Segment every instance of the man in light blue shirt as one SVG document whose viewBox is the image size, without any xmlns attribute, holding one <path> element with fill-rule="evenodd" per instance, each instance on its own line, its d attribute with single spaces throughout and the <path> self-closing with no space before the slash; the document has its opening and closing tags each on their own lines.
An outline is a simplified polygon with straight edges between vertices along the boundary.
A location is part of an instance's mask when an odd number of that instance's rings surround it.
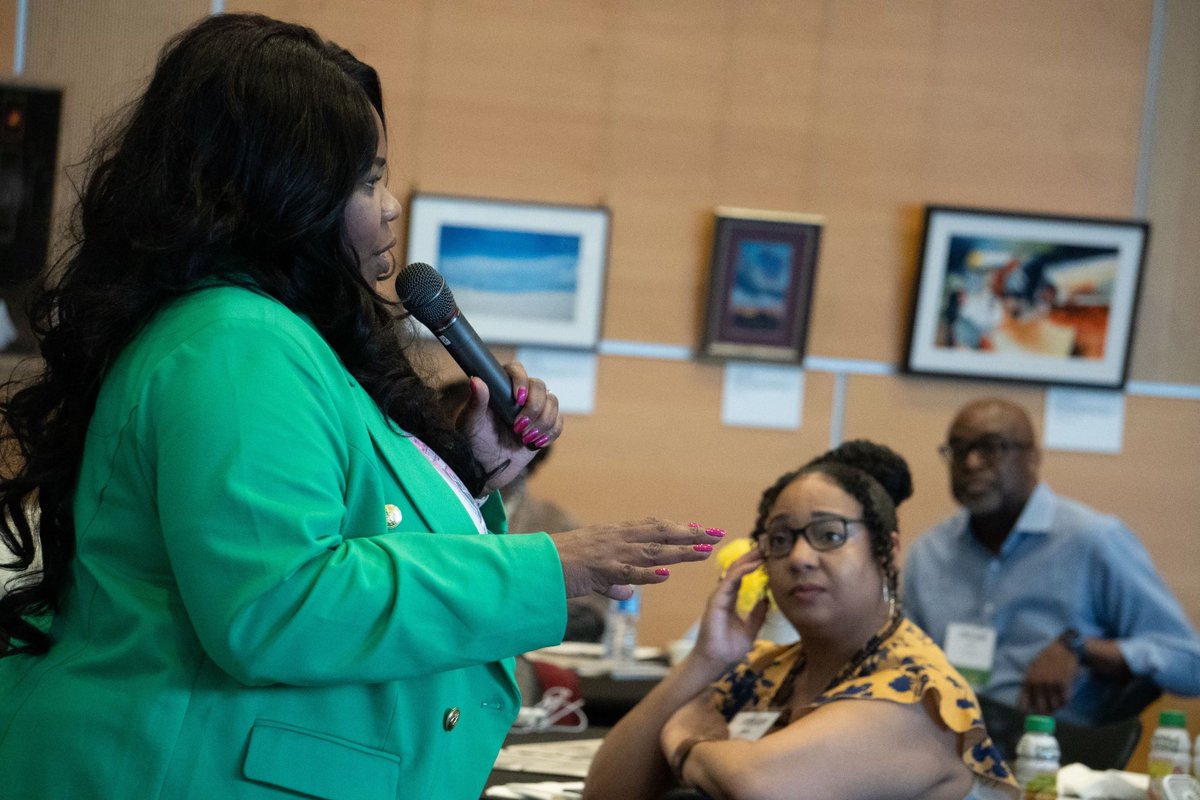
<svg viewBox="0 0 1200 800">
<path fill-rule="evenodd" d="M 952 494 L 963 507 L 912 545 L 903 574 L 907 615 L 930 635 L 983 696 L 1033 713 L 1052 713 L 1065 721 L 1094 725 L 1139 712 L 1127 702 L 1139 685 L 1191 696 L 1200 695 L 1200 640 L 1181 607 L 1155 569 L 1146 550 L 1120 520 L 1054 494 L 1038 477 L 1040 454 L 1029 417 L 1023 408 L 997 398 L 968 403 L 955 417 L 941 451 L 949 464 Z M 1143 705 L 1155 696 L 1141 692 Z"/>
</svg>

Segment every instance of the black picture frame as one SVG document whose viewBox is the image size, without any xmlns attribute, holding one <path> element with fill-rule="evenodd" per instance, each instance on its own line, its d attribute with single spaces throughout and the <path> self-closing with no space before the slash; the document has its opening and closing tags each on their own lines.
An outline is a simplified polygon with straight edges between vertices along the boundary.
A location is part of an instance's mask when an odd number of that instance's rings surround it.
<svg viewBox="0 0 1200 800">
<path fill-rule="evenodd" d="M 23 354 L 33 352 L 36 344 L 26 312 L 29 295 L 48 264 L 62 101 L 62 90 L 0 81 L 0 352 Z"/>
<path fill-rule="evenodd" d="M 1150 228 L 1145 220 L 1040 214 L 931 204 L 926 210 L 917 289 L 912 311 L 905 367 L 908 373 L 1015 381 L 1121 390 L 1127 379 L 1137 305 Z"/>
<path fill-rule="evenodd" d="M 716 209 L 708 296 L 699 355 L 704 358 L 797 363 L 803 363 L 824 218 L 818 215 L 721 207 Z"/>
</svg>

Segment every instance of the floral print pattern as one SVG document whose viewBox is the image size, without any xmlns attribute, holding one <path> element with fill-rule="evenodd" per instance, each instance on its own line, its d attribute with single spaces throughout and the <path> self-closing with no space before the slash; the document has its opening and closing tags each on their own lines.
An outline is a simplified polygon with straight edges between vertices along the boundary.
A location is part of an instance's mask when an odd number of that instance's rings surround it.
<svg viewBox="0 0 1200 800">
<path fill-rule="evenodd" d="M 986 732 L 977 700 L 967 681 L 950 665 L 941 649 L 917 626 L 905 618 L 891 636 L 847 679 L 825 691 L 811 704 L 811 708 L 842 700 L 883 700 L 907 704 L 920 703 L 928 691 L 934 691 L 942 723 L 962 736 L 962 762 L 985 783 L 1017 787 L 1010 770 Z M 780 685 L 803 654 L 802 643 L 781 646 L 761 640 L 746 657 L 713 685 L 715 704 L 728 721 L 739 711 L 768 709 Z"/>
</svg>

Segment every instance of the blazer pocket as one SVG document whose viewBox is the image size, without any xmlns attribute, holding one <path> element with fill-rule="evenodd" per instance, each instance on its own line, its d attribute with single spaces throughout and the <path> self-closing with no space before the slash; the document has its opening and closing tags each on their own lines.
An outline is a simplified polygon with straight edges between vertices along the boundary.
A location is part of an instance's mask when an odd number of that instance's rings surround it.
<svg viewBox="0 0 1200 800">
<path fill-rule="evenodd" d="M 358 800 L 363 797 L 396 796 L 401 771 L 399 758 L 393 754 L 365 747 L 343 739 L 273 721 L 257 720 L 251 731 L 242 771 L 246 778 L 325 800 Z"/>
</svg>

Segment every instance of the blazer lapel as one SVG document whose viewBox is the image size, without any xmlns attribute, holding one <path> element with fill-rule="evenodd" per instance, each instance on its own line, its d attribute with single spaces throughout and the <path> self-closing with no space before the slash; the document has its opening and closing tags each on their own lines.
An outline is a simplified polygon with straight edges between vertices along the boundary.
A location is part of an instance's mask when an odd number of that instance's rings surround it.
<svg viewBox="0 0 1200 800">
<path fill-rule="evenodd" d="M 359 405 L 362 416 L 381 462 L 386 465 L 395 483 L 405 495 L 430 532 L 476 533 L 475 524 L 454 491 L 407 435 L 391 425 L 365 391 L 360 388 L 354 394 Z"/>
</svg>

